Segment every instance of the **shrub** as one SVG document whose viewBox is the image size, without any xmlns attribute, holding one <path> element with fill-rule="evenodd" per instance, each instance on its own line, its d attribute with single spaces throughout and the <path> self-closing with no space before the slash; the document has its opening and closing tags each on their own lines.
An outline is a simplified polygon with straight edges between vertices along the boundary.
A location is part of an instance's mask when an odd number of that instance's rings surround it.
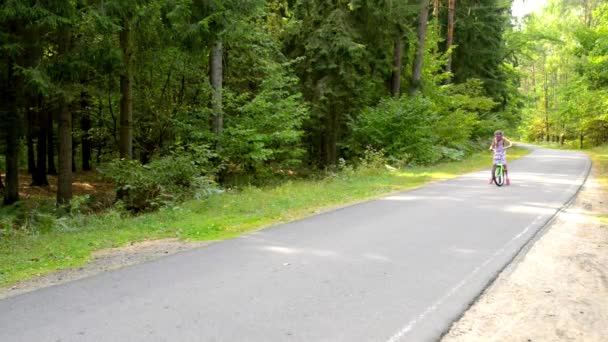
<svg viewBox="0 0 608 342">
<path fill-rule="evenodd" d="M 135 160 L 116 160 L 109 163 L 101 170 L 104 175 L 116 184 L 117 199 L 121 201 L 128 210 L 138 211 L 155 209 L 169 202 L 182 199 L 190 196 L 199 198 L 212 192 L 214 187 L 213 172 L 209 165 L 208 160 L 211 155 L 206 148 L 192 149 L 187 152 L 183 150 L 155 160 L 148 164 L 144 165 Z"/>
<path fill-rule="evenodd" d="M 52 201 L 35 200 L 37 201 L 21 201 L 8 206 L 0 207 L 0 231 L 3 234 L 9 234 L 16 231 L 22 231 L 30 233 L 42 233 L 50 231 L 55 227 L 58 216 L 57 210 Z"/>
<path fill-rule="evenodd" d="M 441 155 L 435 145 L 437 140 L 432 128 L 438 115 L 434 112 L 432 102 L 422 96 L 412 97 L 403 97 L 396 99 L 384 99 L 376 106 L 365 109 L 351 125 L 353 133 L 350 145 L 355 155 L 361 155 L 368 146 L 377 151 L 384 150 L 388 158 L 400 160 L 407 158 L 409 163 L 429 164 L 437 161 Z"/>
</svg>

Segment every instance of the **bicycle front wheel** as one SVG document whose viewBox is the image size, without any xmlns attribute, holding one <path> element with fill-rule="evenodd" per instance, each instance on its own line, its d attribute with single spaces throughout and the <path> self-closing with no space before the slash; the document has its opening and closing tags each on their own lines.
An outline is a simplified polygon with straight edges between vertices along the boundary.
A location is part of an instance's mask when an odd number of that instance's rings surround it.
<svg viewBox="0 0 608 342">
<path fill-rule="evenodd" d="M 495 184 L 500 187 L 501 186 L 504 184 L 504 170 L 502 165 L 497 165 L 494 173 L 493 178 Z"/>
</svg>

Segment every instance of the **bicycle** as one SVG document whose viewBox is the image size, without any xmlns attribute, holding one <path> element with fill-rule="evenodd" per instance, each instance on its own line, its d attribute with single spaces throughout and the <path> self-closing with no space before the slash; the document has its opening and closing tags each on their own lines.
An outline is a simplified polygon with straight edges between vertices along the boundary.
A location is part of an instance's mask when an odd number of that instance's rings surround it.
<svg viewBox="0 0 608 342">
<path fill-rule="evenodd" d="M 498 163 L 493 174 L 493 180 L 495 184 L 495 185 L 499 187 L 504 185 L 505 178 L 504 175 L 504 166 L 502 163 Z"/>
<path fill-rule="evenodd" d="M 495 163 L 495 168 L 492 177 L 492 179 L 495 185 L 499 187 L 503 186 L 505 182 L 505 178 L 504 165 L 503 163 L 497 163 L 496 165 Z M 496 149 L 492 149 L 493 152 Z M 507 152 L 502 152 L 505 153 Z"/>
</svg>

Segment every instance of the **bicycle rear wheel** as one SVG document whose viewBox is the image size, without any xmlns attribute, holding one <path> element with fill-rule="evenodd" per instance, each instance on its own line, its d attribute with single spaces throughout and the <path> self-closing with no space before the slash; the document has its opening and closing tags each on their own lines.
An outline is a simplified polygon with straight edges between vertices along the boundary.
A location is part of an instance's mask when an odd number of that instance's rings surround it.
<svg viewBox="0 0 608 342">
<path fill-rule="evenodd" d="M 493 179 L 495 184 L 500 187 L 501 186 L 504 184 L 504 170 L 502 165 L 497 165 L 495 171 L 493 175 Z"/>
</svg>

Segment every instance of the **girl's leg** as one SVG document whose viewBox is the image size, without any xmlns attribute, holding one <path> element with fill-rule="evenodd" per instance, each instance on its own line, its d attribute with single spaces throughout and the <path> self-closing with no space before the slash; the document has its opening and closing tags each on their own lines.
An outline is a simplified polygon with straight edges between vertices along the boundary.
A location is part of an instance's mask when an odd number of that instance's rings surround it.
<svg viewBox="0 0 608 342">
<path fill-rule="evenodd" d="M 489 184 L 493 184 L 493 179 L 496 168 L 497 167 L 496 164 L 493 164 L 493 165 L 489 181 Z"/>
<path fill-rule="evenodd" d="M 506 185 L 510 185 L 510 180 L 508 175 L 508 171 L 507 164 L 504 164 L 504 172 L 506 180 Z"/>
</svg>

